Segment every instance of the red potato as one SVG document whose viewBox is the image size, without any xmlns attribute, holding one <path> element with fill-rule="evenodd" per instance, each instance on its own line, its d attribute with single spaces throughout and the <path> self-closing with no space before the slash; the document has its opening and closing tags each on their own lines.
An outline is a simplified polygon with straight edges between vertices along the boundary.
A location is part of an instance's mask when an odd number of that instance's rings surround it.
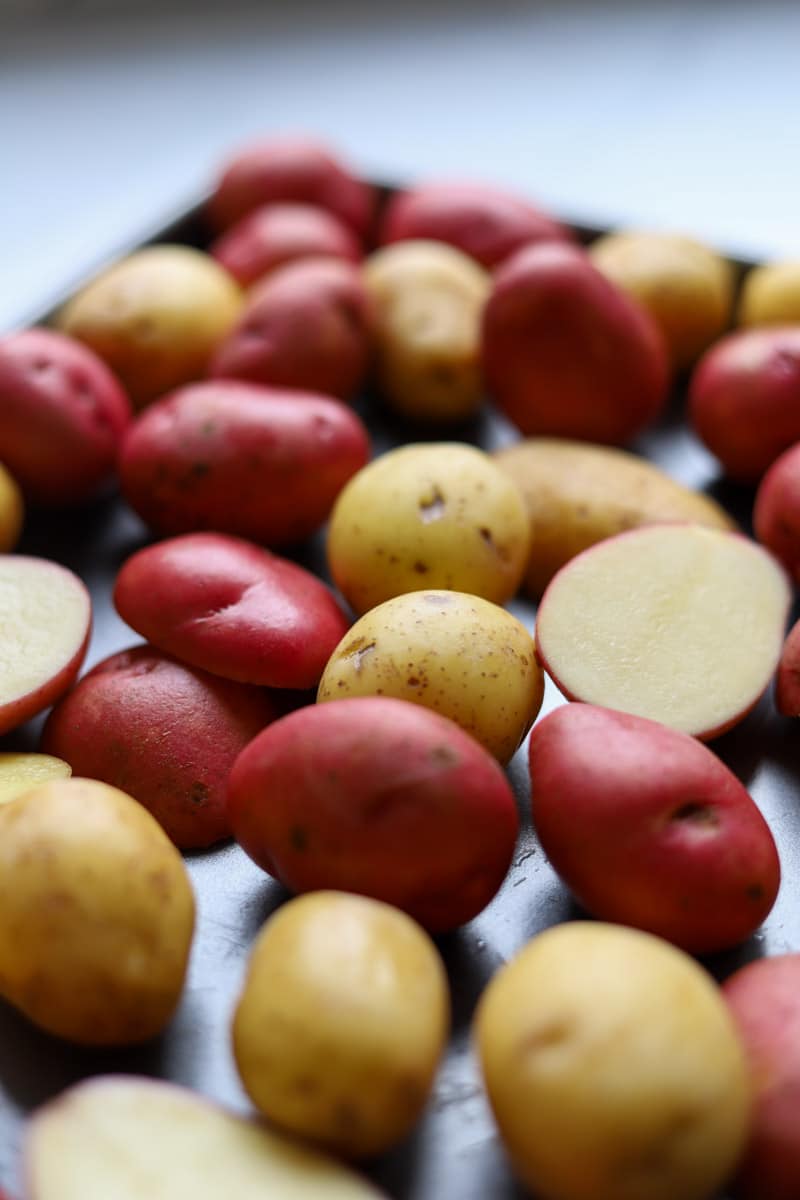
<svg viewBox="0 0 800 1200">
<path fill-rule="evenodd" d="M 488 269 L 493 269 L 524 245 L 544 241 L 573 241 L 572 235 L 565 227 L 526 200 L 510 192 L 482 183 L 454 183 L 440 182 L 425 184 L 396 194 L 389 202 L 382 219 L 379 235 L 380 245 L 411 239 L 431 239 L 445 242 L 459 249 Z"/>
<path fill-rule="evenodd" d="M 775 459 L 762 479 L 756 494 L 753 513 L 753 523 L 756 536 L 785 566 L 796 582 L 800 582 L 800 441 Z"/>
<path fill-rule="evenodd" d="M 800 716 L 800 621 L 797 621 L 791 629 L 784 644 L 777 670 L 776 681 L 775 699 L 778 710 L 783 716 L 796 717 Z"/>
<path fill-rule="evenodd" d="M 691 378 L 688 414 L 690 422 L 698 436 L 719 460 L 730 477 L 744 483 L 755 483 L 780 454 L 800 439 L 800 325 L 779 328 L 755 329 L 735 332 L 717 342 L 700 360 Z"/>
<path fill-rule="evenodd" d="M 268 204 L 246 215 L 211 245 L 210 252 L 242 286 L 248 286 L 283 264 L 311 256 L 329 256 L 357 263 L 362 258 L 362 248 L 351 229 L 331 213 L 319 207 L 301 204 Z"/>
<path fill-rule="evenodd" d="M 558 707 L 534 728 L 529 744 L 533 822 L 541 844 L 556 871 L 590 914 L 603 920 L 630 925 L 658 935 L 695 955 L 727 948 L 748 938 L 772 910 L 780 884 L 780 863 L 770 828 L 740 782 L 713 753 L 693 738 L 650 720 L 586 704 Z"/>
<path fill-rule="evenodd" d="M 152 813 L 180 849 L 205 848 L 231 835 L 223 797 L 234 758 L 254 736 L 277 716 L 277 705 L 265 690 L 225 680 L 183 665 L 153 647 L 139 646 L 110 656 L 89 672 L 50 714 L 42 738 L 42 749 L 69 763 L 75 775 L 100 780 L 128 793 Z"/>
<path fill-rule="evenodd" d="M 328 889 L 354 891 L 398 906 L 434 933 L 451 929 L 475 917 L 496 894 L 510 866 L 518 829 L 517 809 L 511 787 L 495 759 L 452 721 L 410 702 L 384 697 L 342 699 L 298 710 L 264 730 L 239 756 L 231 775 L 227 802 L 233 833 L 250 857 L 294 892 Z"/>
<path fill-rule="evenodd" d="M 495 274 L 493 289 L 484 310 L 482 341 L 485 379 L 495 403 L 526 436 L 545 435 L 569 437 L 607 444 L 625 444 L 660 415 L 668 396 L 668 366 L 663 338 L 650 316 L 595 268 L 585 253 L 576 246 L 550 243 L 525 247 L 509 258 Z"/>
<path fill-rule="evenodd" d="M 45 505 L 82 503 L 114 475 L 121 438 L 131 422 L 131 407 L 120 383 L 95 352 L 74 339 L 48 329 L 32 329 L 8 335 L 0 340 L 0 458 L 29 498 Z"/>
<path fill-rule="evenodd" d="M 120 467 L 122 489 L 130 504 L 154 530 L 165 535 L 213 528 L 271 546 L 289 545 L 310 536 L 326 519 L 341 488 L 370 457 L 369 439 L 362 422 L 352 411 L 331 397 L 262 387 L 242 382 L 221 380 L 184 387 L 150 407 L 133 425 L 123 445 Z"/>
<path fill-rule="evenodd" d="M 121 617 L 149 642 L 190 665 L 239 682 L 279 688 L 306 689 L 316 686 L 332 652 L 350 625 L 328 588 L 308 571 L 253 544 L 218 533 L 194 533 L 163 541 L 137 552 L 122 566 L 114 587 L 114 602 Z"/>
<path fill-rule="evenodd" d="M 372 223 L 376 196 L 373 186 L 357 178 L 321 143 L 309 137 L 272 137 L 259 140 L 241 150 L 224 165 L 208 205 L 208 214 L 213 227 L 219 230 L 227 229 L 246 214 L 263 204 L 288 201 L 312 204 L 333 212 L 361 238 L 365 237 Z"/>
<path fill-rule="evenodd" d="M 263 384 L 319 392 L 343 399 L 351 397 L 365 379 L 370 355 L 371 304 L 358 268 L 351 263 L 330 258 L 306 258 L 278 268 L 253 289 L 240 319 L 219 347 L 210 365 L 211 377 L 235 378 Z"/>
<path fill-rule="evenodd" d="M 798 1114 L 800 1110 L 800 954 L 794 953 L 753 961 L 737 971 L 724 982 L 722 993 L 735 1022 L 748 1061 L 754 1094 L 750 1139 L 733 1187 L 737 1200 L 796 1200 L 800 1193 L 800 1138 L 798 1134 Z"/>
</svg>

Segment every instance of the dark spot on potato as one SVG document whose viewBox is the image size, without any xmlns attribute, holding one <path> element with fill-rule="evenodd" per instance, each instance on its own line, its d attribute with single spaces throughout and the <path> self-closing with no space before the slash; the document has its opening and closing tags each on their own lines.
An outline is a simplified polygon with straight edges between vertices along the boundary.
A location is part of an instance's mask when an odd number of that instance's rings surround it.
<svg viewBox="0 0 800 1200">
<path fill-rule="evenodd" d="M 208 475 L 211 469 L 209 464 L 204 462 L 197 462 L 191 465 L 191 475 L 196 478 L 202 478 Z"/>
<path fill-rule="evenodd" d="M 530 1054 L 535 1054 L 545 1050 L 555 1049 L 565 1044 L 571 1038 L 573 1031 L 571 1025 L 565 1020 L 554 1019 L 549 1022 L 532 1030 L 521 1039 L 517 1046 L 519 1057 L 524 1057 Z"/>
<path fill-rule="evenodd" d="M 200 433 L 205 436 L 211 436 L 216 432 L 217 424 L 214 420 L 209 419 L 202 423 Z"/>
<path fill-rule="evenodd" d="M 446 509 L 446 503 L 445 498 L 438 487 L 434 486 L 431 492 L 421 498 L 418 505 L 421 518 L 423 523 L 427 524 L 442 518 Z"/>
<path fill-rule="evenodd" d="M 345 1133 L 353 1132 L 360 1126 L 360 1115 L 356 1106 L 352 1101 L 343 1098 L 336 1101 L 333 1107 L 333 1115 L 334 1121 L 338 1129 Z"/>
<path fill-rule="evenodd" d="M 757 882 L 748 885 L 746 889 L 746 897 L 750 900 L 758 903 L 764 899 L 765 891 L 763 885 Z"/>
<path fill-rule="evenodd" d="M 192 785 L 189 792 L 189 800 L 194 804 L 200 806 L 208 803 L 209 793 L 209 787 L 201 781 L 195 781 Z"/>
<path fill-rule="evenodd" d="M 695 826 L 710 829 L 716 829 L 720 823 L 718 812 L 714 808 L 707 804 L 695 801 L 688 801 L 682 805 L 671 814 L 670 821 L 680 823 L 689 823 Z"/>
<path fill-rule="evenodd" d="M 353 669 L 358 673 L 362 670 L 364 661 L 371 654 L 375 651 L 376 643 L 374 640 L 364 645 L 364 639 L 362 638 L 351 644 L 343 651 L 343 658 L 352 662 Z"/>
<path fill-rule="evenodd" d="M 430 761 L 437 765 L 446 767 L 457 766 L 460 762 L 460 758 L 457 752 L 447 745 L 435 746 L 429 753 L 429 757 Z"/>
<path fill-rule="evenodd" d="M 416 573 L 423 574 L 427 573 L 429 569 L 426 564 L 420 561 L 415 561 L 413 568 Z"/>
<path fill-rule="evenodd" d="M 420 684 L 420 679 L 415 676 L 411 676 L 407 678 L 407 685 L 411 687 L 418 687 Z"/>
<path fill-rule="evenodd" d="M 298 852 L 302 852 L 306 850 L 308 845 L 308 833 L 304 828 L 297 826 L 293 826 L 289 832 L 289 839 L 291 847 Z"/>
<path fill-rule="evenodd" d="M 293 1089 L 297 1094 L 308 1096 L 315 1094 L 318 1090 L 318 1083 L 315 1078 L 308 1076 L 299 1076 L 293 1082 Z"/>
</svg>

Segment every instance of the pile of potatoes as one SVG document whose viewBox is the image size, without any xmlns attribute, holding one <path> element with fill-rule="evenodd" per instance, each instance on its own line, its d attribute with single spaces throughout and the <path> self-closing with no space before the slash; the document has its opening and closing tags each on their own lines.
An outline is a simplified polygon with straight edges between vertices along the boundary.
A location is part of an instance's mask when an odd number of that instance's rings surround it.
<svg viewBox="0 0 800 1200">
<path fill-rule="evenodd" d="M 206 249 L 167 243 L 136 251 L 89 282 L 44 326 L 0 338 L 0 613 L 5 634 L 0 733 L 45 713 L 39 753 L 0 753 L 0 995 L 43 1031 L 83 1047 L 140 1045 L 165 1030 L 184 993 L 195 927 L 195 895 L 183 855 L 231 841 L 292 894 L 259 930 L 230 1023 L 231 1056 L 261 1122 L 247 1122 L 173 1086 L 131 1077 L 84 1082 L 34 1113 L 25 1132 L 24 1200 L 143 1200 L 141 1167 L 156 1162 L 164 1200 L 212 1200 L 223 1185 L 242 1197 L 366 1197 L 379 1192 L 341 1160 L 369 1160 L 401 1143 L 423 1116 L 449 1043 L 452 999 L 439 939 L 501 900 L 524 822 L 585 916 L 540 932 L 495 973 L 472 1016 L 473 1052 L 512 1171 L 540 1200 L 712 1200 L 730 1185 L 741 1200 L 795 1200 L 800 1194 L 800 952 L 752 962 L 718 985 L 696 958 L 746 944 L 775 906 L 784 867 L 770 826 L 741 782 L 707 743 L 743 720 L 772 687 L 779 714 L 800 717 L 800 622 L 786 635 L 800 571 L 800 262 L 739 270 L 707 246 L 672 232 L 618 231 L 581 246 L 577 235 L 521 196 L 485 184 L 430 182 L 385 197 L 313 139 L 264 139 L 224 163 L 205 209 Z M 149 533 L 117 570 L 112 604 L 131 631 L 130 644 L 83 672 L 96 597 L 67 566 L 16 552 L 27 510 L 73 506 L 78 522 L 118 491 Z M 682 388 L 687 423 L 733 484 L 752 491 L 752 539 L 713 497 L 686 488 L 641 455 L 640 434 L 674 417 Z M 531 799 L 519 803 L 506 768 L 522 746 Z M 479 447 L 488 408 L 501 435 L 492 453 Z M 195 1127 L 208 1153 L 185 1154 L 185 1129 Z M 544 706 L 546 677 L 569 702 Z M 535 633 L 515 596 L 538 603 Z"/>
</svg>

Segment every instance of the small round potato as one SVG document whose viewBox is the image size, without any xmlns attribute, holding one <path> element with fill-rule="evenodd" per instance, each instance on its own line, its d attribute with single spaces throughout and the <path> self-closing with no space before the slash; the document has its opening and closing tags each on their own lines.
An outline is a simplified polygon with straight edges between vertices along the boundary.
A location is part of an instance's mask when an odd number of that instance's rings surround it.
<svg viewBox="0 0 800 1200">
<path fill-rule="evenodd" d="M 490 276 L 467 255 L 450 246 L 435 241 L 411 240 L 393 244 L 374 253 L 364 264 L 364 279 L 376 310 L 376 365 L 378 380 L 388 403 L 398 412 L 412 419 L 436 422 L 458 421 L 475 414 L 484 397 L 480 361 L 480 319 L 490 286 Z"/>
<path fill-rule="evenodd" d="M 656 937 L 610 924 L 574 922 L 554 927 L 534 938 L 491 982 L 480 1003 L 476 1020 L 477 1042 L 488 1093 L 505 1145 L 521 1178 L 543 1200 L 711 1200 L 732 1171 L 744 1147 L 748 1129 L 750 1091 L 742 1045 L 714 980 L 689 956 Z"/>
<path fill-rule="evenodd" d="M 84 342 L 107 363 L 122 381 L 135 408 L 140 408 L 171 389 L 202 377 L 216 348 L 238 319 L 244 297 L 237 283 L 211 256 L 192 247 L 173 245 L 157 245 L 142 249 L 110 267 L 78 292 L 60 312 L 57 323 L 61 331 Z"/>
<path fill-rule="evenodd" d="M 276 1125 L 347 1156 L 360 1157 L 380 1153 L 404 1137 L 423 1112 L 449 1029 L 448 987 L 444 967 L 431 940 L 409 916 L 382 902 L 340 892 L 320 891 L 289 901 L 267 922 L 254 947 L 245 984 L 233 1021 L 233 1047 L 242 1082 L 255 1105 Z"/>
<path fill-rule="evenodd" d="M 800 324 L 800 259 L 771 263 L 756 267 L 749 272 L 745 278 L 741 293 L 738 314 L 739 323 L 743 326 Z"/>
<path fill-rule="evenodd" d="M 210 253 L 244 287 L 248 287 L 279 267 L 291 261 L 323 255 L 358 262 L 362 256 L 361 246 L 355 234 L 331 212 L 315 205 L 288 204 L 266 204 L 246 215 L 211 245 Z"/>
<path fill-rule="evenodd" d="M 520 583 L 527 557 L 530 530 L 523 499 L 516 484 L 479 449 L 455 443 L 406 445 L 385 454 L 360 470 L 340 493 L 330 519 L 327 547 L 328 561 L 334 582 L 356 612 L 362 613 L 393 596 L 425 586 L 469 592 L 500 604 L 514 595 Z"/>
<path fill-rule="evenodd" d="M 662 332 L 672 364 L 678 368 L 688 367 L 726 328 L 731 320 L 734 289 L 734 278 L 731 264 L 708 247 L 688 237 L 672 233 L 648 231 L 625 231 L 603 236 L 592 244 L 589 254 L 596 267 L 646 309 Z"/>
<path fill-rule="evenodd" d="M 0 808 L 0 977 L 3 995 L 37 1025 L 55 1035 L 85 1045 L 118 1045 L 141 1042 L 158 1034 L 171 1018 L 183 988 L 194 924 L 194 897 L 183 861 L 153 817 L 130 796 L 106 784 L 84 779 L 53 780 Z"/>
<path fill-rule="evenodd" d="M 523 625 L 504 609 L 481 598 L 454 590 L 409 592 L 384 602 L 360 618 L 335 650 L 323 674 L 318 693 L 318 702 L 357 696 L 384 695 L 420 704 L 453 720 L 504 764 L 509 761 L 532 725 L 542 703 L 544 688 L 543 673 L 537 661 L 533 640 Z"/>
</svg>

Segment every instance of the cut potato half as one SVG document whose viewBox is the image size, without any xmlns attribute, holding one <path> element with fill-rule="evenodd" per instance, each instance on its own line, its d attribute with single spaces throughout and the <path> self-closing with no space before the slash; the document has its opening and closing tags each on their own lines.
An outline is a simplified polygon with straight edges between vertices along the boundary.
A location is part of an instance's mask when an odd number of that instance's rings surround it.
<svg viewBox="0 0 800 1200">
<path fill-rule="evenodd" d="M 0 752 L 0 805 L 7 804 L 41 784 L 51 780 L 70 778 L 72 771 L 70 765 L 61 759 L 47 754 L 16 752 Z"/>
<path fill-rule="evenodd" d="M 605 540 L 574 558 L 557 573 L 546 590 L 537 617 L 537 649 L 543 666 L 566 697 L 646 717 L 701 738 L 709 738 L 733 726 L 753 708 L 769 683 L 779 661 L 791 596 L 789 580 L 779 564 L 764 549 L 740 535 L 688 523 L 640 528 Z"/>
</svg>

